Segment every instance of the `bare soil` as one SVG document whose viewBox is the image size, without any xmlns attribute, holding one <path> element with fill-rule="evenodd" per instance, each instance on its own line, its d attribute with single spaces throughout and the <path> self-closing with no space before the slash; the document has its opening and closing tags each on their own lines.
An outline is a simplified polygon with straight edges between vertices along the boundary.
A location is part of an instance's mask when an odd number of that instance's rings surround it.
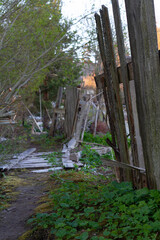
<svg viewBox="0 0 160 240">
<path fill-rule="evenodd" d="M 41 197 L 45 195 L 47 191 L 47 181 L 49 178 L 49 173 L 38 174 L 36 173 L 32 173 L 28 171 L 29 172 L 23 172 L 17 173 L 18 177 L 23 179 L 24 181 L 25 179 L 25 185 L 20 186 L 15 190 L 19 192 L 15 201 L 11 203 L 10 207 L 0 212 L 0 240 L 16 240 L 24 233 L 29 230 L 29 226 L 27 225 L 27 221 L 31 216 L 34 212 L 34 210 L 38 205 L 38 201 Z"/>
</svg>

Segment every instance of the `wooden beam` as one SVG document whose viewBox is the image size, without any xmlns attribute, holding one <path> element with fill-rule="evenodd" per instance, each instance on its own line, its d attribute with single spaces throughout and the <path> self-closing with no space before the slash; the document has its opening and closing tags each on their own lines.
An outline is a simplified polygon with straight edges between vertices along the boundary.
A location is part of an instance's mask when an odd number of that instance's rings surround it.
<svg viewBox="0 0 160 240">
<path fill-rule="evenodd" d="M 130 63 L 127 63 L 128 79 L 128 81 L 130 81 L 134 80 L 133 67 L 132 62 L 128 62 Z M 118 69 L 117 70 L 118 80 L 119 84 L 123 83 L 123 80 L 121 70 L 122 72 L 121 66 L 120 66 L 116 68 Z M 98 80 L 103 79 L 105 76 L 103 72 L 102 74 L 100 74 L 94 77 Z"/>
<path fill-rule="evenodd" d="M 14 124 L 18 123 L 10 119 L 2 119 L 4 120 L 0 120 L 0 125 L 13 124 Z"/>
<path fill-rule="evenodd" d="M 130 165 L 131 164 L 126 164 L 122 162 L 119 162 L 114 160 L 103 158 L 100 159 L 105 161 L 103 162 L 106 162 L 107 166 L 114 166 L 119 167 L 125 169 L 130 169 L 145 173 L 147 171 L 143 168 L 142 168 Z"/>
</svg>

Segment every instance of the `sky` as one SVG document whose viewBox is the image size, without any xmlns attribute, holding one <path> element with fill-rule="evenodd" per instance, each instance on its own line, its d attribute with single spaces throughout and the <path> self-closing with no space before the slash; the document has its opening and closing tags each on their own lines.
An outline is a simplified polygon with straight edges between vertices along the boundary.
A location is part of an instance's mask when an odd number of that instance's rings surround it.
<svg viewBox="0 0 160 240">
<path fill-rule="evenodd" d="M 88 13 L 92 13 L 91 15 L 93 19 L 93 22 L 95 25 L 94 12 L 98 12 L 99 14 L 99 9 L 100 11 L 102 5 L 104 5 L 108 7 L 110 18 L 112 25 L 112 30 L 114 27 L 114 21 L 111 0 L 61 0 L 63 1 L 62 10 L 63 16 L 69 19 L 74 19 L 78 20 L 79 19 L 84 15 Z M 77 33 L 82 36 L 84 40 L 83 44 L 85 44 L 85 40 L 87 43 L 87 38 L 86 31 L 87 27 L 89 29 L 91 22 L 88 22 L 84 24 L 84 21 L 80 21 L 80 23 L 76 24 L 73 26 L 73 30 L 77 30 Z M 125 0 L 119 0 L 119 3 L 121 12 L 122 24 L 126 30 L 126 39 L 128 38 L 129 40 L 128 33 L 126 26 L 127 20 L 125 10 Z M 159 28 L 160 26 L 160 0 L 153 0 L 154 2 L 155 7 L 156 23 Z M 93 13 L 91 10 L 92 5 L 93 6 L 94 3 L 94 9 Z M 127 45 L 129 50 L 129 41 L 128 43 L 126 42 Z M 78 54 L 82 55 L 81 54 L 80 51 Z"/>
<path fill-rule="evenodd" d="M 69 18 L 76 18 L 80 16 L 81 15 L 83 15 L 86 11 L 90 11 L 92 4 L 95 4 L 95 8 L 97 11 L 98 12 L 101 7 L 101 5 L 104 5 L 108 7 L 109 9 L 110 14 L 112 12 L 111 7 L 110 0 L 63 0 L 63 6 L 62 10 L 64 15 Z M 154 0 L 155 8 L 156 19 L 157 25 L 159 25 L 160 27 L 160 0 Z M 124 0 L 119 0 L 119 4 L 123 6 L 122 9 L 124 9 Z"/>
</svg>

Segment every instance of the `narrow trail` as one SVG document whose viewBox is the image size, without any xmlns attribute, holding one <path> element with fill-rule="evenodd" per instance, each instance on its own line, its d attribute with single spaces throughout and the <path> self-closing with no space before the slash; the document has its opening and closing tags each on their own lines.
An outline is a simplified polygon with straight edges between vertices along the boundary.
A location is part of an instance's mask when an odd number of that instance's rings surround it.
<svg viewBox="0 0 160 240">
<path fill-rule="evenodd" d="M 34 212 L 34 210 L 38 205 L 38 201 L 42 195 L 43 196 L 46 192 L 46 181 L 49 177 L 50 174 L 48 173 L 39 174 L 35 173 L 27 172 L 22 172 L 17 175 L 18 177 L 23 179 L 25 181 L 25 185 L 20 186 L 15 190 L 19 192 L 16 199 L 10 206 L 8 209 L 4 210 L 0 213 L 0 240 L 17 240 L 22 234 L 28 230 L 29 230 L 29 226 L 26 225 L 27 221 Z"/>
</svg>

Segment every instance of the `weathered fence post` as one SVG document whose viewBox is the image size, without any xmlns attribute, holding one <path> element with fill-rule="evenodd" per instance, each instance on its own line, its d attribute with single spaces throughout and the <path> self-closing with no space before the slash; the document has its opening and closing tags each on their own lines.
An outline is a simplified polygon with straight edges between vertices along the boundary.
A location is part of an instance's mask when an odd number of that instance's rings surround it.
<svg viewBox="0 0 160 240">
<path fill-rule="evenodd" d="M 155 188 L 160 189 L 160 71 L 158 50 L 156 28 L 154 8 L 153 0 L 125 0 L 128 24 L 130 41 L 132 57 L 134 76 L 136 91 L 137 103 L 137 107 L 141 134 L 143 147 L 145 165 L 147 174 L 147 180 L 149 188 Z"/>
<path fill-rule="evenodd" d="M 114 16 L 116 31 L 118 47 L 118 51 L 120 60 L 121 71 L 123 84 L 124 90 L 125 100 L 127 112 L 129 128 L 130 132 L 131 142 L 132 152 L 133 158 L 133 162 L 134 166 L 139 166 L 138 156 L 137 149 L 137 145 L 135 137 L 135 131 L 133 115 L 132 107 L 130 90 L 129 85 L 128 73 L 127 66 L 126 56 L 125 51 L 124 39 L 123 34 L 121 21 L 120 12 L 118 0 L 112 0 L 112 3 Z"/>
<path fill-rule="evenodd" d="M 124 38 L 123 35 L 122 26 L 120 14 L 120 10 L 118 0 L 112 0 L 113 11 L 115 23 L 116 32 L 117 38 L 118 50 L 120 62 L 121 70 L 121 75 L 123 83 L 124 93 L 126 106 L 128 121 L 130 135 L 131 141 L 131 149 L 132 155 L 133 165 L 138 167 L 139 165 L 138 153 L 137 146 L 135 130 L 133 114 L 132 107 L 131 93 L 130 92 L 129 81 L 128 74 L 126 57 L 125 50 Z M 141 187 L 140 181 L 140 177 L 138 172 L 134 172 L 134 177 L 135 185 Z"/>
<path fill-rule="evenodd" d="M 112 100 L 111 93 L 106 91 L 107 83 L 107 72 L 106 70 L 107 68 L 105 54 L 105 50 L 103 37 L 101 21 L 100 16 L 97 14 L 95 14 L 96 25 L 97 31 L 97 37 L 99 45 L 100 52 L 104 68 L 104 76 L 102 84 L 103 92 L 106 108 L 107 114 L 109 118 L 109 121 L 112 138 L 112 143 L 115 147 L 116 149 L 115 131 L 114 119 L 115 119 L 113 111 L 111 111 Z M 120 159 L 119 155 L 115 150 L 115 154 L 118 161 Z"/>
<path fill-rule="evenodd" d="M 132 105 L 134 121 L 135 131 L 137 146 L 138 155 L 139 165 L 140 168 L 145 168 L 144 161 L 143 151 L 141 138 L 140 134 L 139 125 L 138 117 L 137 106 L 137 102 L 135 90 L 135 84 L 134 80 L 130 80 L 129 84 L 130 86 L 131 97 L 132 101 Z"/>
<path fill-rule="evenodd" d="M 65 131 L 66 135 L 68 138 L 72 137 L 72 136 L 74 132 L 73 128 L 75 127 L 75 125 L 74 127 L 76 119 L 75 115 L 77 115 L 78 108 L 77 110 L 77 108 L 79 100 L 79 89 L 76 87 L 67 87 L 66 89 L 66 93 L 65 110 Z"/>
<path fill-rule="evenodd" d="M 57 120 L 58 115 L 54 110 L 52 118 L 52 122 L 49 133 L 50 136 L 54 136 L 55 132 L 55 131 Z M 58 90 L 58 92 L 56 100 L 56 105 L 55 107 L 56 109 L 59 108 L 62 101 L 63 91 L 63 87 L 59 87 Z"/>
<path fill-rule="evenodd" d="M 112 97 L 112 107 L 114 112 L 115 118 L 115 122 L 116 136 L 119 150 L 120 154 L 120 160 L 125 163 L 129 164 L 129 158 L 127 140 L 125 128 L 123 112 L 121 100 L 119 90 L 119 85 L 117 71 L 113 46 L 113 42 L 112 35 L 109 18 L 108 11 L 108 9 L 104 6 L 102 6 L 102 10 L 100 11 L 101 15 L 103 29 L 103 33 L 105 46 L 105 52 L 107 69 L 107 73 L 108 77 L 107 82 L 109 82 L 108 91 L 111 91 Z M 126 180 L 131 181 L 132 179 L 131 173 L 129 170 L 125 170 L 123 174 L 123 180 Z"/>
</svg>

